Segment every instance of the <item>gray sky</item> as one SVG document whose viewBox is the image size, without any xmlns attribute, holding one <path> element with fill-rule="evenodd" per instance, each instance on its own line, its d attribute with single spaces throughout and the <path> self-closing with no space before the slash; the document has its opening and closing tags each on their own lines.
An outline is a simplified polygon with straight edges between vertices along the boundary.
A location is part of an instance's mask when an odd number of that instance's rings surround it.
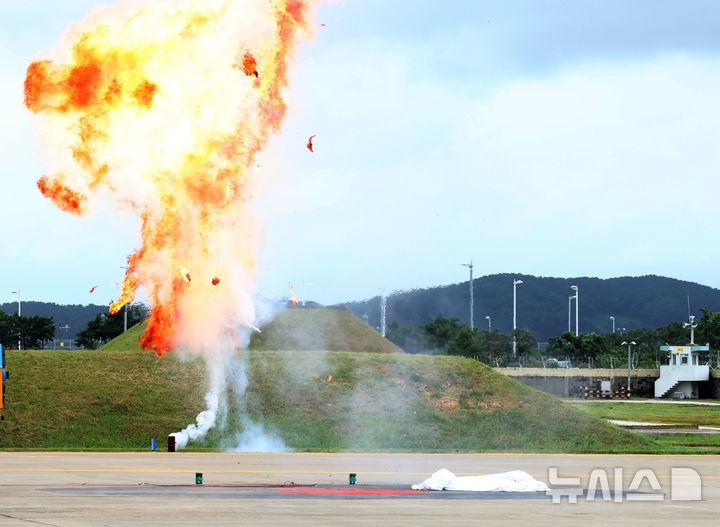
<svg viewBox="0 0 720 527">
<path fill-rule="evenodd" d="M 476 275 L 513 272 L 550 276 L 612 276 L 658 274 L 720 287 L 714 263 L 720 259 L 718 193 L 720 88 L 720 4 L 713 1 L 475 1 L 421 2 L 374 0 L 323 4 L 319 10 L 317 38 L 303 47 L 291 75 L 288 118 L 282 132 L 261 155 L 261 162 L 277 167 L 255 199 L 265 246 L 259 256 L 258 292 L 271 296 L 287 295 L 292 281 L 300 297 L 327 303 L 364 298 L 386 291 L 444 284 L 467 280 L 467 270 L 457 264 L 473 258 Z M 9 291 L 21 288 L 23 299 L 73 303 L 105 303 L 116 297 L 125 257 L 139 245 L 138 219 L 109 209 L 80 219 L 59 211 L 36 190 L 35 183 L 47 168 L 40 157 L 29 113 L 22 107 L 22 86 L 26 67 L 34 57 L 55 44 L 69 24 L 100 3 L 88 0 L 0 2 L 0 153 L 3 159 L 0 198 L 4 221 L 0 225 L 0 302 L 16 299 Z M 304 148 L 310 134 L 316 134 L 314 155 Z"/>
</svg>

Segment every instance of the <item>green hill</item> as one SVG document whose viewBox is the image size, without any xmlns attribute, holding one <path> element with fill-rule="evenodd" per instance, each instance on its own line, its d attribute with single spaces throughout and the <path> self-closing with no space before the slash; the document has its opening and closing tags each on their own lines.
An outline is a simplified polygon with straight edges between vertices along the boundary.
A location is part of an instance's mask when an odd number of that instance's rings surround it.
<svg viewBox="0 0 720 527">
<path fill-rule="evenodd" d="M 345 308 L 309 307 L 292 307 L 279 312 L 273 320 L 261 328 L 262 333 L 253 333 L 249 348 L 256 350 L 298 350 L 313 351 L 334 350 L 385 353 L 402 352 L 403 350 L 384 338 L 367 324 L 362 321 Z M 136 326 L 101 347 L 106 351 L 140 351 L 138 340 L 145 329 L 145 322 Z"/>
<path fill-rule="evenodd" d="M 325 307 L 295 307 L 280 311 L 273 320 L 261 328 L 262 334 L 253 334 L 250 344 L 250 349 L 265 350 L 299 350 L 312 351 L 335 350 L 386 353 L 404 351 L 383 337 L 366 323 L 362 321 L 344 307 L 329 308 Z"/>
<path fill-rule="evenodd" d="M 244 403 L 251 418 L 281 438 L 289 447 L 301 451 L 523 451 L 552 452 L 655 452 L 664 450 L 657 443 L 599 421 L 547 394 L 532 389 L 470 359 L 444 356 L 422 356 L 394 353 L 311 352 L 247 351 L 249 385 Z M 99 351 L 7 351 L 7 363 L 12 375 L 6 390 L 5 420 L 0 423 L 0 449 L 101 449 L 148 450 L 152 436 L 158 438 L 162 449 L 166 435 L 187 426 L 203 408 L 205 369 L 201 362 L 182 363 L 171 354 L 159 359 L 150 353 Z M 196 449 L 217 449 L 225 435 L 214 429 L 205 443 L 189 445 Z M 242 422 L 236 408 L 229 411 L 228 424 Z"/>
</svg>

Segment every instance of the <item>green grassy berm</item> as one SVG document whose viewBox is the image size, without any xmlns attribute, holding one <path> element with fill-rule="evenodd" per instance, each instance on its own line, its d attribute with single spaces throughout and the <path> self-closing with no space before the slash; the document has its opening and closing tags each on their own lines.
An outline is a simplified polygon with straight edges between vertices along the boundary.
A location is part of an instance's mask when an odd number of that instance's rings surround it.
<svg viewBox="0 0 720 527">
<path fill-rule="evenodd" d="M 190 443 L 189 449 L 223 449 L 227 438 L 243 426 L 240 409 L 296 451 L 452 451 L 585 452 L 676 452 L 678 447 L 662 445 L 643 436 L 616 428 L 551 396 L 509 378 L 476 361 L 457 357 L 406 354 L 344 308 L 291 308 L 283 311 L 251 340 L 251 351 L 238 353 L 247 365 L 249 384 L 244 398 L 238 403 L 231 392 L 226 431 L 213 429 L 202 443 Z M 139 349 L 138 340 L 145 327 L 140 324 L 96 351 L 8 351 L 7 362 L 12 374 L 6 393 L 5 421 L 0 424 L 0 449 L 89 449 L 148 450 L 153 436 L 163 450 L 167 435 L 186 427 L 205 406 L 206 371 L 203 361 L 181 362 L 172 352 L 161 359 Z M 294 351 L 268 351 L 273 348 Z"/>
<path fill-rule="evenodd" d="M 278 313 L 271 322 L 262 327 L 262 333 L 253 332 L 249 348 L 256 350 L 298 350 L 313 351 L 340 350 L 385 353 L 403 353 L 402 349 L 383 337 L 369 325 L 359 319 L 344 307 L 335 308 L 321 307 L 291 307 Z M 138 340 L 145 330 L 145 322 L 131 328 L 126 332 L 102 347 L 104 351 L 140 351 Z"/>
<path fill-rule="evenodd" d="M 613 427 L 565 404 L 558 399 L 517 382 L 474 360 L 454 357 L 342 352 L 287 352 L 253 351 L 247 353 L 249 384 L 245 404 L 252 419 L 283 439 L 290 448 L 301 451 L 496 451 L 555 452 L 658 452 L 666 449 L 644 437 Z M 6 393 L 5 419 L 0 425 L 0 449 L 88 449 L 149 450 L 151 437 L 157 437 L 160 450 L 165 447 L 165 436 L 188 425 L 204 407 L 205 371 L 202 362 L 182 363 L 171 354 L 161 359 L 144 352 L 62 351 L 8 351 L 7 359 L 12 375 Z M 214 430 L 205 443 L 189 445 L 191 449 L 216 449 L 224 437 Z M 229 411 L 228 423 L 238 421 L 235 410 Z"/>
</svg>

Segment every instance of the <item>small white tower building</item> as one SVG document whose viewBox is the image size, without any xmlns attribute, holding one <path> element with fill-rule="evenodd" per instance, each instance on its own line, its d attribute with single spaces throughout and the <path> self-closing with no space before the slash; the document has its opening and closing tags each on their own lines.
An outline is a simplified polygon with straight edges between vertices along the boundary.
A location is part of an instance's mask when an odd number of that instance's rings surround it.
<svg viewBox="0 0 720 527">
<path fill-rule="evenodd" d="M 694 343 L 694 330 L 697 325 L 694 321 L 695 316 L 690 316 L 689 323 L 683 324 L 691 329 L 691 335 L 690 344 L 683 346 L 675 346 L 667 345 L 659 347 L 661 351 L 668 351 L 670 357 L 669 364 L 660 366 L 660 376 L 655 382 L 655 397 L 659 398 L 668 395 L 684 398 L 697 398 L 699 382 L 708 381 L 710 377 L 709 365 L 700 365 L 700 352 L 709 351 L 709 345 L 698 345 Z"/>
</svg>

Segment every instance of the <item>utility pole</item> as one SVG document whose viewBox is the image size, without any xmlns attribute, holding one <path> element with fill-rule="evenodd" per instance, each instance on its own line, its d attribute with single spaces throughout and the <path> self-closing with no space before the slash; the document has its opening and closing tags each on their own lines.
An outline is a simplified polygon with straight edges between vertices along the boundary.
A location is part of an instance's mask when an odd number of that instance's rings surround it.
<svg viewBox="0 0 720 527">
<path fill-rule="evenodd" d="M 636 341 L 626 342 L 625 341 L 620 344 L 623 345 L 627 345 L 628 347 L 628 370 L 627 387 L 628 393 L 630 392 L 631 372 L 631 347 L 632 345 L 636 345 Z"/>
<path fill-rule="evenodd" d="M 19 289 L 17 291 L 13 291 L 10 293 L 15 294 L 19 295 L 18 296 L 18 317 L 21 317 L 21 293 Z M 18 344 L 18 350 L 22 349 L 21 343 L 21 339 L 19 337 Z"/>
<path fill-rule="evenodd" d="M 473 313 L 474 309 L 473 286 L 473 264 L 471 259 L 469 264 L 464 263 L 459 265 L 469 267 L 470 275 L 469 288 L 470 286 L 470 324 L 471 330 L 474 329 L 474 317 Z"/>
</svg>

